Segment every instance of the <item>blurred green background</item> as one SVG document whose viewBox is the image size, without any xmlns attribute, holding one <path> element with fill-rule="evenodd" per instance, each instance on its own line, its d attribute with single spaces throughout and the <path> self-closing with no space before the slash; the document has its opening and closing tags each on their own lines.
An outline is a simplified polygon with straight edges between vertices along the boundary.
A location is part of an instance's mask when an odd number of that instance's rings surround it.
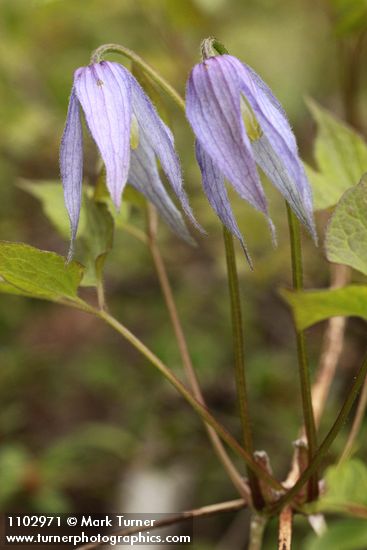
<svg viewBox="0 0 367 550">
<path fill-rule="evenodd" d="M 0 239 L 21 241 L 65 255 L 68 243 L 60 238 L 44 215 L 38 202 L 17 186 L 21 178 L 38 181 L 58 179 L 58 147 L 63 128 L 74 69 L 88 63 L 91 51 L 102 43 L 117 42 L 135 50 L 183 93 L 190 68 L 199 60 L 199 44 L 204 37 L 214 35 L 225 44 L 229 51 L 254 67 L 275 92 L 285 108 L 296 132 L 303 157 L 312 162 L 312 144 L 316 129 L 303 99 L 309 95 L 362 130 L 367 96 L 365 76 L 358 81 L 358 96 L 350 98 L 345 75 L 356 53 L 351 46 L 361 21 L 350 13 L 343 28 L 337 17 L 348 3 L 344 1 L 289 0 L 0 0 Z M 82 313 L 47 303 L 0 295 L 0 504 L 2 511 L 112 511 L 133 503 L 143 478 L 176 488 L 172 511 L 235 498 L 235 493 L 211 450 L 201 423 L 177 394 L 130 346 L 94 319 Z M 272 215 L 278 231 L 279 247 L 274 251 L 263 219 L 239 200 L 234 207 L 254 261 L 255 271 L 251 274 L 239 249 L 238 254 L 245 321 L 248 375 L 256 448 L 268 450 L 276 476 L 285 476 L 302 416 L 292 324 L 289 313 L 276 290 L 291 283 L 285 208 L 279 195 L 266 183 Z M 193 137 L 184 118 L 168 98 L 164 99 L 183 165 L 186 185 L 196 215 L 208 232 L 208 237 L 198 237 L 198 248 L 190 248 L 161 226 L 160 240 L 193 358 L 210 408 L 239 437 L 232 367 L 231 338 L 221 230 L 202 193 L 199 172 L 194 160 Z M 106 268 L 106 291 L 111 310 L 181 376 L 181 362 L 148 250 L 123 231 L 118 231 Z M 329 426 L 361 355 L 365 330 L 363 321 L 349 321 L 345 349 L 321 428 L 322 433 Z M 195 548 L 237 548 L 244 548 L 243 531 L 249 515 L 242 513 L 240 522 L 236 513 L 198 523 Z M 305 235 L 306 287 L 324 287 L 329 283 L 329 269 L 321 245 L 317 250 Z M 325 324 L 320 324 L 309 332 L 311 361 L 315 367 Z M 96 151 L 92 143 L 86 143 L 85 177 L 95 173 Z M 296 519 L 297 548 L 302 548 L 306 525 L 302 519 Z M 148 511 L 159 505 L 158 492 L 144 497 Z M 267 531 L 268 548 L 274 548 L 275 521 Z M 144 228 L 144 216 L 133 211 L 132 221 Z M 333 454 L 342 448 L 342 436 L 333 447 Z M 321 237 L 326 216 L 318 218 Z M 94 291 L 86 289 L 85 295 L 94 300 Z"/>
</svg>

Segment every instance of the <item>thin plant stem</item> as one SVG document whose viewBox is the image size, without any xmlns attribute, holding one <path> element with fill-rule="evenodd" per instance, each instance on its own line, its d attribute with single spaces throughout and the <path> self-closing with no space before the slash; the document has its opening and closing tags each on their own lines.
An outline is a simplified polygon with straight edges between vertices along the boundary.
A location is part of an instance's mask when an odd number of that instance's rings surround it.
<svg viewBox="0 0 367 550">
<path fill-rule="evenodd" d="M 98 304 L 100 309 L 105 309 L 106 307 L 105 294 L 104 288 L 104 284 L 102 279 L 101 276 L 100 276 L 97 282 L 97 294 Z"/>
<path fill-rule="evenodd" d="M 185 104 L 184 100 L 172 86 L 162 77 L 147 63 L 138 55 L 133 51 L 125 47 L 118 44 L 104 44 L 96 49 L 92 54 L 91 59 L 91 63 L 96 63 L 100 62 L 105 54 L 110 53 L 118 53 L 129 59 L 138 65 L 160 88 L 166 92 L 181 110 L 185 111 Z"/>
<path fill-rule="evenodd" d="M 185 372 L 194 396 L 199 402 L 205 406 L 205 402 L 196 373 L 193 366 L 187 343 L 178 312 L 165 265 L 156 239 L 158 219 L 156 210 L 152 205 L 148 204 L 147 208 L 148 216 L 148 243 L 157 275 L 176 339 Z M 245 481 L 242 476 L 233 463 L 225 449 L 219 437 L 213 428 L 209 424 L 205 423 L 206 429 L 214 450 L 239 494 L 249 503 L 251 502 L 251 495 Z"/>
<path fill-rule="evenodd" d="M 154 521 L 154 525 L 132 527 L 110 533 L 112 535 L 121 537 L 137 533 L 169 526 L 189 520 L 200 518 L 208 517 L 227 512 L 240 510 L 246 507 L 246 502 L 242 499 L 233 500 L 225 502 L 201 507 L 197 509 L 190 510 L 171 515 L 169 517 Z M 77 548 L 76 550 L 94 550 L 104 545 L 103 541 L 84 545 Z"/>
<path fill-rule="evenodd" d="M 266 526 L 268 519 L 265 515 L 256 513 L 252 517 L 250 523 L 249 539 L 248 550 L 261 550 L 262 548 L 263 538 Z"/>
<path fill-rule="evenodd" d="M 95 310 L 91 305 L 89 311 L 105 322 L 115 330 L 144 356 L 148 359 L 175 388 L 202 418 L 206 422 L 213 427 L 218 434 L 227 444 L 232 450 L 244 460 L 248 467 L 269 485 L 277 490 L 284 491 L 282 485 L 260 466 L 255 462 L 253 458 L 236 440 L 212 415 L 205 406 L 195 399 L 195 398 L 183 383 L 179 381 L 170 369 L 142 342 L 121 323 L 106 311 L 102 310 Z"/>
<path fill-rule="evenodd" d="M 185 112 L 185 104 L 184 100 L 176 90 L 136 53 L 129 49 L 117 44 L 105 44 L 96 49 L 91 56 L 91 63 L 96 63 L 100 62 L 105 54 L 110 53 L 117 53 L 122 55 L 136 63 L 160 88 L 166 92 L 181 110 Z M 264 471 L 254 461 L 252 455 L 245 450 L 241 448 L 238 444 L 221 425 L 216 426 L 212 423 L 218 424 L 210 414 L 210 419 L 209 423 L 229 446 L 240 447 L 243 458 L 245 453 L 246 456 L 245 460 L 249 468 L 249 478 L 254 497 L 263 502 L 260 489 L 256 490 L 256 483 L 258 487 L 258 481 L 254 475 L 255 471 L 260 477 L 264 478 Z M 194 407 L 205 420 L 205 416 L 209 414 L 206 408 L 201 405 L 174 376 L 168 369 L 170 376 L 166 376 L 180 392 Z M 108 322 L 105 317 L 105 321 L 114 326 L 120 333 L 122 326 L 124 335 L 137 349 L 141 347 L 134 344 L 138 343 L 143 346 L 148 354 L 140 350 L 144 355 L 154 357 L 154 354 L 139 341 L 126 329 L 113 318 L 108 316 Z M 274 484 L 283 491 L 282 485 L 265 471 L 265 476 L 272 480 L 270 484 L 274 487 Z M 157 357 L 159 363 L 152 361 L 163 373 L 166 368 Z M 222 53 L 220 44 L 214 41 L 214 45 L 218 53 Z M 228 436 L 232 441 L 232 446 L 228 441 Z M 177 384 L 182 386 L 179 390 Z M 133 341 L 129 338 L 133 336 Z M 121 328 L 117 329 L 117 325 Z M 163 365 L 165 368 L 162 370 Z"/>
<path fill-rule="evenodd" d="M 346 317 L 334 317 L 328 320 L 327 328 L 324 335 L 321 354 L 315 377 L 315 381 L 311 389 L 313 409 L 316 427 L 318 430 L 330 390 L 331 385 L 335 375 L 338 362 L 343 349 L 346 323 Z M 330 288 L 340 288 L 346 285 L 350 277 L 351 272 L 349 267 L 341 264 L 331 264 L 330 269 Z M 288 487 L 292 487 L 299 477 L 300 469 L 297 449 L 294 453 L 291 468 L 284 484 Z M 301 429 L 300 437 L 305 439 L 305 431 L 304 426 Z"/>
<path fill-rule="evenodd" d="M 291 506 L 286 506 L 281 512 L 279 516 L 279 525 L 278 546 L 278 550 L 291 550 L 292 532 L 292 526 L 293 514 Z"/>
<path fill-rule="evenodd" d="M 298 361 L 301 390 L 304 425 L 307 439 L 308 449 L 308 462 L 311 463 L 317 447 L 316 428 L 312 404 L 310 376 L 305 337 L 304 332 L 299 330 L 295 325 L 297 347 Z M 303 290 L 303 276 L 302 253 L 300 228 L 298 220 L 287 203 L 287 208 L 290 239 L 292 264 L 293 286 L 295 290 Z M 313 500 L 317 498 L 318 494 L 318 478 L 317 473 L 315 470 L 310 478 L 307 495 L 309 500 Z"/>
<path fill-rule="evenodd" d="M 242 435 L 244 447 L 249 454 L 253 457 L 253 443 L 249 411 L 245 372 L 244 343 L 242 317 L 237 269 L 233 238 L 229 230 L 223 225 L 223 233 L 226 256 L 228 284 L 229 288 L 231 310 L 233 341 L 235 374 L 237 397 L 242 429 Z M 254 506 L 258 509 L 262 509 L 264 502 L 258 479 L 253 471 L 249 470 L 248 475 Z"/>
<path fill-rule="evenodd" d="M 105 44 L 96 49 L 92 54 L 91 59 L 91 63 L 96 63 L 100 62 L 104 55 L 108 53 L 118 53 L 126 57 L 135 63 L 162 89 L 166 92 L 181 110 L 185 111 L 185 101 L 171 85 L 163 78 L 148 64 L 139 56 L 136 53 L 129 49 L 117 44 Z M 250 486 L 258 483 L 251 480 L 254 476 L 250 469 L 249 472 L 249 476 Z M 255 490 L 255 496 L 257 491 L 261 497 L 261 492 Z M 234 471 L 231 474 L 231 479 L 233 479 Z M 224 458 L 227 464 L 227 461 L 222 454 L 222 461 Z M 260 501 L 259 495 L 256 499 Z M 187 356 L 185 359 L 187 366 Z M 228 468 L 228 463 L 226 469 Z"/>
<path fill-rule="evenodd" d="M 105 44 L 96 49 L 92 54 L 91 59 L 91 63 L 96 63 L 100 62 L 104 55 L 108 53 L 118 53 L 131 60 L 139 66 L 161 89 L 165 91 L 182 111 L 185 112 L 185 102 L 178 92 L 147 63 L 133 51 L 118 44 Z M 256 499 L 259 505 L 264 503 L 258 483 L 258 482 L 250 468 L 249 470 L 249 480 L 253 495 L 254 503 Z M 256 484 L 258 488 L 256 490 Z"/>
<path fill-rule="evenodd" d="M 350 433 L 349 434 L 346 445 L 344 449 L 341 457 L 339 463 L 343 462 L 349 458 L 352 452 L 354 445 L 356 439 L 360 429 L 364 416 L 366 410 L 367 402 L 367 378 L 366 378 L 363 385 L 357 408 Z"/>
<path fill-rule="evenodd" d="M 349 391 L 342 407 L 334 423 L 313 457 L 312 461 L 303 472 L 294 486 L 283 496 L 276 502 L 270 505 L 266 508 L 266 512 L 270 514 L 276 514 L 286 506 L 297 495 L 299 491 L 308 481 L 317 470 L 326 454 L 346 421 L 348 416 L 365 380 L 367 372 L 367 356 L 366 356 L 359 370 Z"/>
</svg>

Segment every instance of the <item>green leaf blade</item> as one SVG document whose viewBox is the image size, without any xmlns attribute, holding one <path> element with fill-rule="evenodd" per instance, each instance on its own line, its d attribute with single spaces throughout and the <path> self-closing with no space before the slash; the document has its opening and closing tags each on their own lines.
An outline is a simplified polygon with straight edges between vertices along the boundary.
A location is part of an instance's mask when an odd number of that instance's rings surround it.
<svg viewBox="0 0 367 550">
<path fill-rule="evenodd" d="M 344 192 L 352 186 L 356 185 L 360 179 L 362 174 L 367 171 L 367 145 L 361 135 L 313 101 L 308 99 L 307 104 L 318 126 L 318 132 L 315 144 L 315 158 L 318 168 L 318 172 L 306 165 L 306 171 L 313 189 L 315 210 L 333 207 L 337 203 Z"/>
<path fill-rule="evenodd" d="M 82 286 L 97 286 L 98 281 L 102 279 L 103 275 L 104 264 L 111 249 L 112 249 L 114 232 L 114 221 L 106 203 L 100 202 L 96 202 L 85 194 L 83 202 L 83 207 L 86 219 L 85 228 L 81 239 L 83 251 L 83 258 L 86 265 L 86 272 L 82 282 Z"/>
<path fill-rule="evenodd" d="M 367 275 L 367 177 L 363 177 L 360 183 L 345 193 L 336 208 L 331 218 L 327 229 L 325 243 L 327 257 L 329 261 L 348 265 L 366 275 Z"/>
<path fill-rule="evenodd" d="M 319 322 L 335 316 L 356 316 L 367 320 L 367 286 L 363 285 L 350 285 L 343 288 L 337 289 L 295 292 L 290 290 L 281 289 L 281 295 L 291 308 L 296 322 L 297 328 L 303 330 Z"/>
<path fill-rule="evenodd" d="M 64 298 L 73 299 L 77 298 L 77 291 L 83 275 L 84 267 L 74 261 L 67 264 L 65 258 L 55 253 L 41 250 L 25 244 L 0 241 L 0 275 L 3 280 L 0 286 L 0 291 L 7 292 L 9 285 L 15 289 L 9 293 L 25 295 L 53 300 L 58 300 Z"/>
<path fill-rule="evenodd" d="M 344 520 L 329 526 L 327 531 L 320 537 L 316 537 L 314 536 L 308 540 L 305 546 L 306 550 L 366 550 L 367 530 L 367 522 L 364 520 L 350 519 L 348 520 Z"/>
</svg>

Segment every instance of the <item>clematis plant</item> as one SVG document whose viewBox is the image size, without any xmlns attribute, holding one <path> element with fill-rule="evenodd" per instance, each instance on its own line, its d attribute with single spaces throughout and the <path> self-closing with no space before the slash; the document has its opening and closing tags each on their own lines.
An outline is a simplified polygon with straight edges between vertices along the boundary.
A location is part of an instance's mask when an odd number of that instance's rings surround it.
<svg viewBox="0 0 367 550">
<path fill-rule="evenodd" d="M 312 197 L 311 188 L 299 157 L 295 138 L 283 109 L 269 88 L 255 72 L 255 71 L 229 54 L 218 55 L 212 48 L 212 39 L 203 42 L 203 61 L 193 68 L 187 84 L 186 103 L 186 113 L 196 137 L 196 155 L 201 171 L 204 190 L 209 201 L 224 225 L 239 239 L 251 264 L 244 240 L 239 229 L 230 204 L 225 184 L 225 178 L 231 183 L 239 195 L 267 217 L 274 236 L 273 225 L 269 217 L 267 203 L 257 169 L 257 165 L 262 169 L 272 183 L 277 187 L 301 222 L 305 225 L 315 240 L 317 240 L 313 215 Z"/>
<path fill-rule="evenodd" d="M 356 299 L 366 300 L 364 285 L 303 293 L 302 241 L 297 216 L 316 240 L 311 191 L 299 157 L 295 138 L 281 106 L 269 88 L 252 69 L 224 51 L 214 39 L 206 39 L 203 45 L 203 61 L 193 68 L 187 87 L 187 115 L 196 136 L 196 154 L 201 170 L 205 193 L 223 223 L 233 342 L 233 362 L 241 440 L 237 440 L 213 414 L 207 405 L 193 364 L 170 282 L 156 236 L 155 210 L 148 207 L 146 232 L 130 226 L 130 231 L 150 252 L 175 337 L 188 384 L 122 322 L 113 316 L 104 286 L 103 262 L 111 246 L 93 247 L 85 257 L 98 268 L 98 280 L 94 281 L 96 300 L 80 296 L 78 290 L 88 269 L 77 262 L 66 262 L 62 256 L 20 243 L 0 241 L 0 292 L 47 300 L 88 313 L 107 325 L 133 346 L 180 394 L 204 422 L 212 447 L 240 498 L 175 515 L 168 523 L 251 507 L 249 548 L 259 550 L 267 520 L 279 515 L 279 547 L 291 548 L 293 513 L 302 513 L 320 533 L 323 526 L 322 510 L 336 512 L 333 503 L 337 496 L 338 512 L 361 519 L 367 518 L 366 502 L 355 491 L 355 480 L 367 475 L 364 465 L 347 460 L 353 449 L 367 403 L 367 357 L 357 372 L 336 419 L 323 439 L 319 441 L 318 426 L 342 348 L 343 332 L 340 322 L 329 325 L 316 378 L 315 392 L 311 390 L 312 373 L 309 366 L 304 329 L 319 321 L 336 315 L 355 314 L 365 318 L 361 308 L 355 308 Z M 282 293 L 293 307 L 303 416 L 302 438 L 296 441 L 291 469 L 284 483 L 272 474 L 270 459 L 265 451 L 256 451 L 246 376 L 251 364 L 246 362 L 240 281 L 237 271 L 233 234 L 239 239 L 247 253 L 246 246 L 232 211 L 225 184 L 225 178 L 231 183 L 240 196 L 265 215 L 274 231 L 257 167 L 261 168 L 287 200 L 293 289 Z M 66 204 L 72 229 L 70 260 L 79 220 L 83 174 L 82 109 L 89 130 L 100 152 L 106 168 L 106 183 L 113 202 L 119 208 L 124 187 L 128 182 L 154 203 L 167 223 L 184 239 L 191 240 L 182 216 L 170 198 L 161 180 L 157 165 L 157 158 L 187 216 L 197 226 L 184 191 L 180 165 L 171 132 L 159 117 L 151 102 L 133 75 L 122 65 L 101 60 L 106 53 L 119 53 L 131 60 L 185 112 L 185 102 L 169 83 L 133 51 L 117 44 L 104 44 L 93 53 L 91 65 L 76 70 L 60 154 L 60 163 Z M 347 191 L 336 208 L 327 232 L 328 254 L 332 261 L 342 261 L 366 274 L 366 258 L 356 250 L 356 235 L 362 244 L 367 241 L 366 221 L 363 209 L 355 206 L 365 202 L 366 186 L 363 182 Z M 326 161 L 320 164 L 317 180 L 333 181 L 327 169 L 334 163 L 351 185 L 367 162 L 367 147 L 362 138 L 320 111 L 318 115 L 335 133 L 336 141 L 320 137 Z M 346 421 L 360 389 L 363 388 L 351 430 L 337 470 L 319 485 L 323 461 Z M 109 224 L 91 219 L 91 232 L 109 243 L 113 222 L 108 212 Z M 333 477 L 354 482 L 342 483 L 342 494 L 335 490 Z M 45 197 L 49 186 L 37 186 L 37 196 Z M 150 529 L 168 524 L 164 517 Z M 236 463 L 225 445 L 242 460 Z M 52 209 L 45 208 L 51 220 L 56 217 Z M 226 380 L 231 380 L 229 368 L 225 373 Z M 285 392 L 288 387 L 288 374 L 284 381 Z M 247 467 L 247 479 L 243 474 L 243 465 Z M 89 200 L 91 212 L 96 209 Z M 271 401 L 265 405 L 271 411 Z M 205 354 L 199 358 L 205 363 Z"/>
<path fill-rule="evenodd" d="M 106 184 L 116 208 L 120 208 L 122 192 L 128 182 L 147 197 L 158 209 L 162 216 L 175 232 L 187 241 L 192 240 L 180 213 L 170 198 L 161 181 L 156 162 L 157 157 L 168 180 L 186 214 L 194 225 L 198 225 L 192 213 L 183 185 L 180 163 L 175 148 L 172 133 L 160 118 L 153 105 L 136 79 L 126 68 L 115 62 L 102 61 L 76 70 L 69 105 L 66 124 L 61 142 L 60 155 L 60 166 L 66 207 L 69 215 L 71 227 L 71 242 L 69 258 L 71 258 L 78 227 L 81 205 L 83 170 L 83 145 L 80 106 L 83 110 L 88 128 L 101 154 L 106 170 Z"/>
</svg>

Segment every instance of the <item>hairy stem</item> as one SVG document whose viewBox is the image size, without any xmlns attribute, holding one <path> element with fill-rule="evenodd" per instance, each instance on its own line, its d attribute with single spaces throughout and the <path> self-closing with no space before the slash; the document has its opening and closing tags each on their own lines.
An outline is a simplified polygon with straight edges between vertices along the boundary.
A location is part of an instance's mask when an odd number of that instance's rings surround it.
<svg viewBox="0 0 367 550">
<path fill-rule="evenodd" d="M 277 513 L 295 497 L 299 491 L 308 481 L 317 470 L 333 442 L 346 421 L 356 398 L 365 380 L 367 372 L 367 356 L 366 356 L 356 376 L 345 401 L 340 411 L 336 420 L 321 444 L 318 448 L 311 462 L 301 475 L 297 482 L 286 494 L 273 504 L 269 505 L 266 509 L 268 513 L 273 514 Z"/>
<path fill-rule="evenodd" d="M 164 262 L 157 243 L 156 237 L 158 220 L 156 210 L 152 205 L 148 205 L 148 243 L 162 292 L 170 318 L 180 353 L 184 369 L 194 396 L 201 404 L 205 406 L 205 402 L 192 362 L 187 343 L 178 312 L 170 283 Z M 226 451 L 219 437 L 215 431 L 209 424 L 205 423 L 205 425 L 209 438 L 216 453 L 236 489 L 247 502 L 251 502 L 251 497 L 247 485 Z"/>
<path fill-rule="evenodd" d="M 238 403 L 242 429 L 242 434 L 244 447 L 253 457 L 253 443 L 249 411 L 245 372 L 244 343 L 242 317 L 237 269 L 233 239 L 232 235 L 227 228 L 223 226 L 223 233 L 226 256 L 228 284 L 229 288 L 231 310 L 234 356 L 235 377 Z M 249 482 L 255 507 L 260 510 L 263 507 L 264 503 L 259 483 L 257 478 L 251 470 L 248 471 Z"/>
<path fill-rule="evenodd" d="M 312 404 L 310 376 L 304 331 L 299 331 L 295 326 L 296 334 L 299 373 L 301 389 L 302 403 L 304 423 L 308 447 L 308 462 L 311 463 L 317 447 L 316 428 Z M 303 290 L 303 275 L 302 254 L 300 228 L 298 220 L 287 203 L 287 208 L 290 239 L 292 264 L 293 286 L 295 290 Z M 314 500 L 318 494 L 318 479 L 316 469 L 311 476 L 308 488 L 308 500 Z"/>
</svg>

